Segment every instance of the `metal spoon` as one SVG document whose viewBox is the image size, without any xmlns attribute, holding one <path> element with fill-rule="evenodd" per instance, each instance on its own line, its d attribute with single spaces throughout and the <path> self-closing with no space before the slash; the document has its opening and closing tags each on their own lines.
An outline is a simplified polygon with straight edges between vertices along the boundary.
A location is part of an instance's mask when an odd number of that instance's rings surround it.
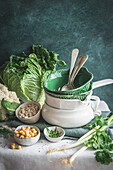
<svg viewBox="0 0 113 170">
<path fill-rule="evenodd" d="M 73 78 L 76 71 L 79 65 L 82 58 L 82 56 L 79 56 L 76 64 L 71 75 L 70 82 L 71 85 L 72 83 L 74 78 Z"/>
<path fill-rule="evenodd" d="M 88 59 L 88 55 L 84 56 L 83 57 L 81 56 L 79 57 L 76 65 L 73 71 L 71 78 L 70 83 L 74 89 L 74 84 L 73 86 L 74 80 L 75 78 L 81 68 L 87 60 Z"/>
<path fill-rule="evenodd" d="M 65 89 L 68 90 L 76 89 L 75 88 L 73 82 L 74 84 L 74 80 L 80 69 L 86 61 L 88 59 L 88 55 L 84 56 L 83 57 L 81 56 L 79 57 L 73 71 L 71 76 L 70 80 Z M 63 87 L 64 87 L 64 86 L 63 85 Z M 62 91 L 63 91 L 63 90 L 62 89 Z"/>
<path fill-rule="evenodd" d="M 76 59 L 78 55 L 79 51 L 78 49 L 75 49 L 72 51 L 71 62 L 69 74 L 68 83 L 62 87 L 61 91 L 65 91 L 69 89 L 70 85 L 71 74 L 75 63 Z"/>
</svg>

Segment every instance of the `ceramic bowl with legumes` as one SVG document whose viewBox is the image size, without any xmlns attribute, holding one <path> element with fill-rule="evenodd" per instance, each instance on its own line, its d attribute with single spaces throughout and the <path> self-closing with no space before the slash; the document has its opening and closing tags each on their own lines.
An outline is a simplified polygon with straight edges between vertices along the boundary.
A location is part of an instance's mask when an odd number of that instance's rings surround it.
<svg viewBox="0 0 113 170">
<path fill-rule="evenodd" d="M 25 123 L 26 123 L 30 124 L 35 123 L 39 120 L 40 116 L 41 106 L 38 102 L 32 101 L 28 101 L 30 102 L 26 102 L 20 105 L 16 110 L 16 117 L 21 121 Z"/>
<path fill-rule="evenodd" d="M 39 140 L 40 136 L 40 132 L 39 128 L 35 126 L 26 125 L 23 125 L 19 126 L 15 129 L 14 134 L 14 138 L 17 143 L 23 145 L 27 145 L 25 146 L 29 145 L 33 145 L 34 144 Z"/>
</svg>

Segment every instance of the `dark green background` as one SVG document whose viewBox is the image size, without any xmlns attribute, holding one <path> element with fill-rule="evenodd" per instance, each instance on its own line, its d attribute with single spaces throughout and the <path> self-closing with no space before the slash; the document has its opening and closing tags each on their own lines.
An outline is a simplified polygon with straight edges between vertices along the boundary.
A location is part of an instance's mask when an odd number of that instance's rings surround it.
<svg viewBox="0 0 113 170">
<path fill-rule="evenodd" d="M 80 51 L 79 55 L 83 55 L 88 54 L 89 58 L 85 65 L 94 75 L 94 81 L 95 81 L 107 78 L 113 78 L 113 0 L 0 0 L 0 65 L 8 59 L 11 54 L 18 54 L 23 51 L 28 52 L 29 54 L 30 47 L 34 44 L 39 44 L 50 50 L 54 51 L 59 54 L 59 58 L 65 60 L 68 68 L 70 65 L 70 61 L 71 53 L 73 48 L 78 48 Z M 109 85 L 94 90 L 94 94 L 98 95 L 101 99 L 107 102 L 111 110 L 113 110 L 113 85 Z"/>
</svg>

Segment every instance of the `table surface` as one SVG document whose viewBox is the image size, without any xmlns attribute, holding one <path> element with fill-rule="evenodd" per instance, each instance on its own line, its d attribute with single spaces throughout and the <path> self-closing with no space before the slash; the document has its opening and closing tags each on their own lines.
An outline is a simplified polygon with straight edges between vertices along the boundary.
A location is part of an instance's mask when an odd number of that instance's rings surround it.
<svg viewBox="0 0 113 170">
<path fill-rule="evenodd" d="M 63 164 L 62 161 L 65 158 L 67 158 L 71 156 L 78 148 L 76 148 L 68 150 L 61 152 L 55 152 L 47 155 L 47 151 L 52 148 L 56 148 L 63 145 L 76 142 L 74 140 L 66 139 L 63 140 L 57 143 L 52 143 L 46 140 L 42 139 L 40 140 L 35 144 L 31 146 L 24 146 L 19 150 L 14 150 L 10 149 L 11 142 L 15 142 L 14 141 L 13 137 L 8 138 L 10 139 L 0 138 L 0 170 L 9 170 L 13 169 L 20 170 L 32 170 L 30 169 L 37 170 L 112 170 L 113 168 L 113 163 L 107 166 L 96 162 L 94 152 L 93 150 L 88 149 L 78 156 L 75 161 L 74 161 L 72 166 Z M 106 103 L 102 101 L 101 100 L 99 107 L 99 109 L 106 111 L 110 110 L 109 109 Z"/>
</svg>

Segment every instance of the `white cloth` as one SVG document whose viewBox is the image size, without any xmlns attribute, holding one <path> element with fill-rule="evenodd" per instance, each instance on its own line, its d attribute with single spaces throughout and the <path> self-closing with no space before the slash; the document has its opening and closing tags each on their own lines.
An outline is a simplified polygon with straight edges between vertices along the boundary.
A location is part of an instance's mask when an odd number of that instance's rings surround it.
<svg viewBox="0 0 113 170">
<path fill-rule="evenodd" d="M 56 148 L 63 145 L 70 143 L 74 143 L 74 141 L 65 139 L 57 143 L 52 143 L 46 140 L 39 140 L 35 145 L 29 146 L 22 146 L 22 149 L 18 150 L 17 149 L 13 150 L 9 148 L 12 142 L 15 142 L 13 138 L 6 139 L 2 138 L 0 138 L 0 170 L 48 170 L 112 170 L 113 168 L 113 163 L 107 166 L 102 164 L 98 163 L 95 159 L 94 151 L 89 149 L 85 151 L 80 155 L 79 155 L 73 163 L 72 168 L 70 165 L 66 165 L 62 163 L 63 159 L 71 156 L 77 149 L 72 149 L 60 152 L 55 152 L 48 155 L 47 156 L 47 151 L 51 148 Z M 105 111 L 109 111 L 109 109 L 107 105 L 104 101 L 101 101 L 99 107 L 100 110 Z"/>
</svg>

